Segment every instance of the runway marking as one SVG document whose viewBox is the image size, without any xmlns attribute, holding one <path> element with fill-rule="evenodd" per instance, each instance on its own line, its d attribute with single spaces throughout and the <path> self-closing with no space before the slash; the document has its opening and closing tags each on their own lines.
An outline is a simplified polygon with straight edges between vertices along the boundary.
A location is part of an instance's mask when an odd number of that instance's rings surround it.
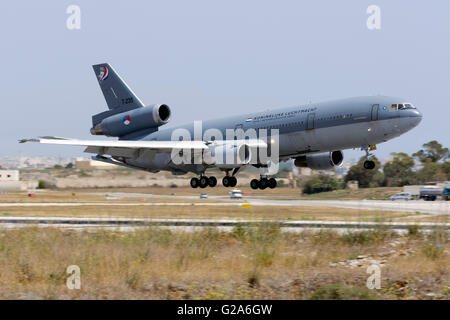
<svg viewBox="0 0 450 320">
<path fill-rule="evenodd" d="M 306 221 L 300 220 L 296 221 L 278 220 L 228 220 L 222 219 L 218 220 L 202 219 L 160 219 L 138 218 L 134 219 L 120 218 L 72 218 L 50 217 L 0 217 L 0 227 L 4 224 L 19 224 L 28 225 L 32 224 L 43 225 L 80 225 L 91 226 L 129 226 L 133 227 L 156 226 L 187 227 L 233 227 L 241 225 L 252 225 L 260 223 L 273 223 L 282 228 L 330 228 L 363 229 L 371 229 L 381 227 L 393 229 L 407 229 L 411 226 L 417 226 L 422 230 L 432 230 L 438 228 L 446 230 L 450 230 L 450 223 L 436 223 L 394 222 L 357 222 L 335 221 Z"/>
</svg>

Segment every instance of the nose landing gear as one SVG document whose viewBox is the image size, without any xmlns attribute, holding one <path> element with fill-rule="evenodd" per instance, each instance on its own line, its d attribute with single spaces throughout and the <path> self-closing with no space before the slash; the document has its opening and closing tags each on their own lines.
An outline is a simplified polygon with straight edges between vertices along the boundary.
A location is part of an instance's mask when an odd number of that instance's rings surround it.
<svg viewBox="0 0 450 320">
<path fill-rule="evenodd" d="M 364 161 L 363 165 L 365 169 L 371 170 L 375 168 L 375 166 L 376 166 L 374 161 L 370 160 L 365 160 L 367 161 Z"/>
<path fill-rule="evenodd" d="M 374 169 L 376 165 L 374 161 L 370 159 L 374 156 L 368 151 L 376 150 L 376 146 L 374 145 L 369 145 L 367 146 L 362 146 L 364 147 L 360 148 L 366 152 L 366 159 L 363 164 L 363 167 L 366 169 L 370 170 Z"/>
</svg>

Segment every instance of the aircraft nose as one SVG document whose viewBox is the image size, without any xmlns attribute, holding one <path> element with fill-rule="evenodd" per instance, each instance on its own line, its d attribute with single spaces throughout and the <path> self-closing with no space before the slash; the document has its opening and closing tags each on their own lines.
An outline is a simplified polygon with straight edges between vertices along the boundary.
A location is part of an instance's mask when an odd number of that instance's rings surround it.
<svg viewBox="0 0 450 320">
<path fill-rule="evenodd" d="M 408 116 L 413 117 L 417 117 L 421 119 L 422 118 L 422 114 L 419 110 L 415 109 L 416 110 L 410 110 L 410 115 Z"/>
<path fill-rule="evenodd" d="M 412 127 L 416 127 L 422 120 L 422 114 L 419 110 L 415 109 L 413 110 L 407 110 L 407 112 L 404 116 L 408 117 L 410 123 Z"/>
</svg>

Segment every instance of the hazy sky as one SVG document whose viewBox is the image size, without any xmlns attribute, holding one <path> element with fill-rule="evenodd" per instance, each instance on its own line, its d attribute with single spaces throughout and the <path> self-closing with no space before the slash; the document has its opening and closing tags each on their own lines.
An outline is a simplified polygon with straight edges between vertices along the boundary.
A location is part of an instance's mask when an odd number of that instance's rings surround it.
<svg viewBox="0 0 450 320">
<path fill-rule="evenodd" d="M 331 1 L 123 1 L 74 1 L 3 1 L 1 7 L 0 29 L 2 45 L 0 64 L 0 92 L 3 120 L 0 129 L 0 155 L 83 156 L 82 147 L 50 146 L 34 144 L 18 144 L 16 139 L 46 135 L 90 139 L 91 116 L 107 109 L 91 67 L 93 63 L 110 62 L 145 104 L 166 103 L 172 108 L 172 120 L 168 126 L 204 119 L 344 97 L 379 94 L 400 96 L 414 103 L 425 115 L 419 127 L 395 140 L 378 146 L 377 156 L 384 157 L 395 151 L 415 152 L 425 142 L 436 139 L 450 148 L 450 135 L 448 130 L 450 91 L 449 85 L 450 67 L 450 2 L 446 0 L 424 1 L 377 0 Z M 73 3 L 81 8 L 81 30 L 70 30 L 66 27 L 67 7 Z M 366 8 L 373 3 L 381 8 L 381 30 L 368 30 Z M 364 154 L 360 152 L 346 152 L 347 156 L 356 157 Z"/>
</svg>

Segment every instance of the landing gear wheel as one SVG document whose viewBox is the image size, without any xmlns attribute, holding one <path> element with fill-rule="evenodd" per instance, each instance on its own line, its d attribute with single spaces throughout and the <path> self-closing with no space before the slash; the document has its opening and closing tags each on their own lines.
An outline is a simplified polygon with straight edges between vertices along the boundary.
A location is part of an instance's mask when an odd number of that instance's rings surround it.
<svg viewBox="0 0 450 320">
<path fill-rule="evenodd" d="M 371 160 L 366 160 L 363 165 L 365 169 L 371 170 L 375 168 L 375 162 Z"/>
<path fill-rule="evenodd" d="M 208 178 L 208 185 L 211 187 L 215 187 L 217 184 L 217 179 L 213 176 L 212 176 Z"/>
<path fill-rule="evenodd" d="M 230 185 L 230 178 L 229 176 L 225 176 L 222 180 L 222 183 L 224 187 L 229 187 Z"/>
<path fill-rule="evenodd" d="M 199 179 L 199 184 L 200 188 L 206 188 L 208 185 L 209 179 L 207 177 L 203 176 Z"/>
<path fill-rule="evenodd" d="M 271 178 L 268 180 L 268 184 L 269 188 L 273 189 L 276 188 L 277 184 L 277 182 L 275 178 Z"/>
<path fill-rule="evenodd" d="M 235 187 L 237 184 L 237 178 L 233 176 L 231 177 L 230 178 L 229 186 L 231 187 Z"/>
<path fill-rule="evenodd" d="M 259 187 L 262 191 L 263 190 L 267 188 L 269 183 L 267 178 L 263 178 L 259 180 Z"/>
<path fill-rule="evenodd" d="M 190 180 L 190 184 L 192 188 L 196 188 L 199 187 L 200 181 L 199 183 L 199 179 L 194 177 L 195 178 L 193 178 Z"/>
<path fill-rule="evenodd" d="M 250 183 L 250 187 L 253 189 L 258 189 L 259 187 L 259 180 L 255 179 L 252 179 Z"/>
</svg>

